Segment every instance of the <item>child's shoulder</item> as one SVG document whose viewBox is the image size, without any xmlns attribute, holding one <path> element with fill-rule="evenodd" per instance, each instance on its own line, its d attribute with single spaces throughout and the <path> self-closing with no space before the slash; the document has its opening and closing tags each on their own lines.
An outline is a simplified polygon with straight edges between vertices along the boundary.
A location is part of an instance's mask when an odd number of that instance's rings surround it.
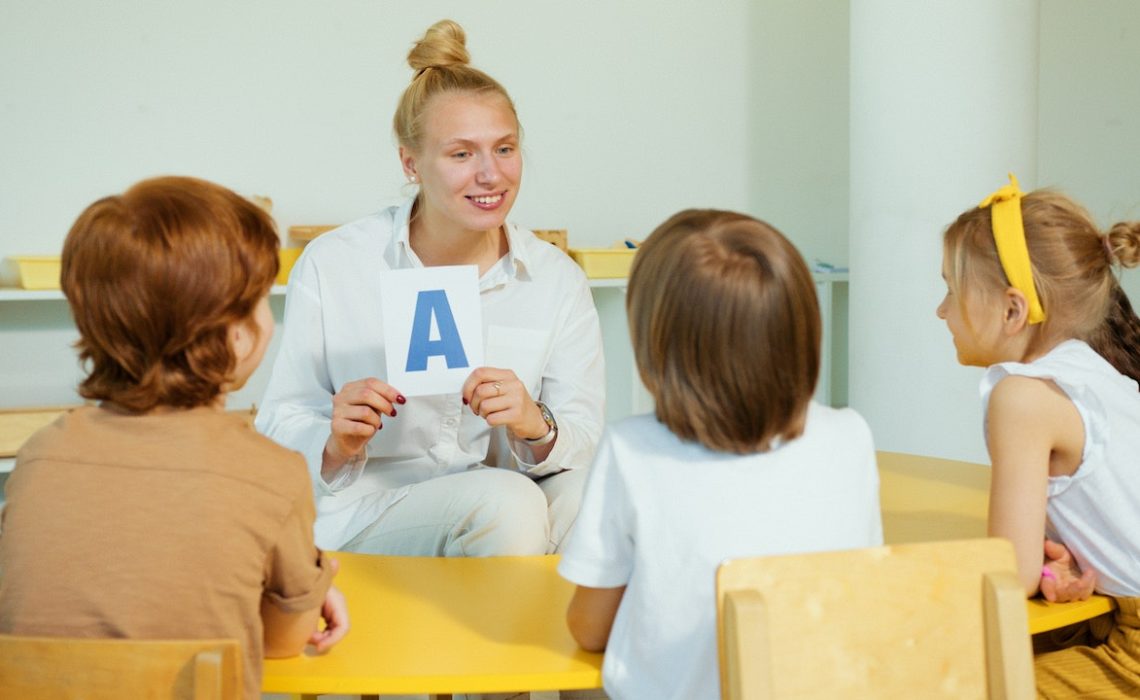
<svg viewBox="0 0 1140 700">
<path fill-rule="evenodd" d="M 659 421 L 653 413 L 632 415 L 615 422 L 607 428 L 607 437 L 611 442 L 619 444 L 627 444 L 649 448 L 660 446 L 667 449 L 673 448 L 680 445 L 684 442 L 669 430 L 669 428 Z"/>
<path fill-rule="evenodd" d="M 855 410 L 849 407 L 831 407 L 812 401 L 809 406 L 804 435 L 823 440 L 834 439 L 843 439 L 865 441 L 870 444 L 872 438 L 870 428 L 865 419 Z"/>
<path fill-rule="evenodd" d="M 17 466 L 39 462 L 88 466 L 93 469 L 154 470 L 176 472 L 213 472 L 222 478 L 267 484 L 266 489 L 287 491 L 308 488 L 307 468 L 301 455 L 279 445 L 256 431 L 246 416 L 203 407 L 141 414 L 130 414 L 98 406 L 85 406 L 66 413 L 32 436 L 21 448 L 17 457 Z"/>
</svg>

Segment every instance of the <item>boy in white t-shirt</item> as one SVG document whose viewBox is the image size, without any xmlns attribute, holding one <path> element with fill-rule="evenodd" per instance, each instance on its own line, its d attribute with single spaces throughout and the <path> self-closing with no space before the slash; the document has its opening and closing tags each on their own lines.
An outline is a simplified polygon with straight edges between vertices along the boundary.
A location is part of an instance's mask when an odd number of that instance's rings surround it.
<svg viewBox="0 0 1140 700">
<path fill-rule="evenodd" d="M 640 376 L 656 401 L 656 415 L 635 416 L 611 427 L 603 438 L 590 473 L 582 506 L 559 565 L 561 575 L 578 585 L 567 615 L 571 632 L 586 650 L 605 650 L 604 689 L 615 699 L 719 698 L 714 588 L 716 567 L 725 558 L 877 546 L 882 540 L 875 455 L 869 428 L 854 410 L 828 408 L 811 401 L 819 370 L 821 330 L 813 280 L 799 253 L 777 230 L 749 216 L 723 211 L 687 210 L 666 221 L 645 241 L 634 262 L 627 301 L 631 335 Z"/>
</svg>

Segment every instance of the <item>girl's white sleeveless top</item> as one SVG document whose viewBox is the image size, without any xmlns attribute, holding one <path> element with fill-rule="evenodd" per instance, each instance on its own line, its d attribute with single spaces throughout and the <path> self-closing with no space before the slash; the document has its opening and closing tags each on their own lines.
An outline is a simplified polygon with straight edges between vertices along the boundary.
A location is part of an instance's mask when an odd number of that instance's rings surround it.
<svg viewBox="0 0 1140 700">
<path fill-rule="evenodd" d="M 1001 363 L 988 368 L 980 386 L 983 402 L 986 407 L 993 387 L 1006 376 L 1019 375 L 1052 380 L 1073 402 L 1082 418 L 1085 435 L 1083 458 L 1078 470 L 1071 476 L 1051 477 L 1048 484 L 1046 536 L 1064 543 L 1073 553 L 1083 570 L 1094 569 L 1097 573 L 1097 592 L 1116 597 L 1140 597 L 1140 385 L 1123 375 L 1084 342 L 1069 339 L 1032 363 Z"/>
</svg>

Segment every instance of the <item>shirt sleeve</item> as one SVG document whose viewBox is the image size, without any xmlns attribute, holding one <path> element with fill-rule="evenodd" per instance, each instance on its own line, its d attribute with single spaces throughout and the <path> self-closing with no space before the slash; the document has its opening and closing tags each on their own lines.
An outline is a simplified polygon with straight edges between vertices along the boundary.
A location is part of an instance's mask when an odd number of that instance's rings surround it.
<svg viewBox="0 0 1140 700">
<path fill-rule="evenodd" d="M 328 495 L 348 487 L 356 481 L 363 469 L 366 459 L 351 460 L 327 483 L 321 475 L 324 447 L 330 435 L 332 398 L 335 393 L 328 371 L 325 351 L 323 315 L 316 267 L 304 252 L 290 280 L 287 292 L 282 335 L 270 380 L 255 422 L 256 428 L 279 444 L 300 452 L 305 458 L 316 496 Z"/>
<path fill-rule="evenodd" d="M 607 435 L 602 441 L 587 479 L 580 510 L 563 550 L 558 570 L 562 577 L 578 585 L 597 588 L 611 588 L 625 585 L 629 582 L 633 567 L 634 551 L 633 506 L 629 497 L 629 492 L 617 464 L 611 438 Z"/>
<path fill-rule="evenodd" d="M 555 324 L 557 331 L 549 361 L 543 371 L 540 399 L 548 406 L 558 426 L 558 434 L 554 446 L 544 461 L 535 464 L 529 445 L 521 440 L 510 440 L 510 449 L 521 469 L 534 476 L 541 476 L 568 469 L 585 468 L 593 458 L 604 425 L 605 373 L 602 340 L 598 315 L 584 275 L 573 276 L 575 288 L 568 290 L 565 298 L 570 300 L 564 307 L 563 320 Z"/>
<path fill-rule="evenodd" d="M 315 546 L 313 536 L 314 508 L 311 494 L 305 488 L 298 496 L 293 508 L 280 529 L 277 540 L 267 556 L 263 596 L 283 612 L 296 613 L 311 610 L 321 605 L 332 582 L 334 572 L 326 554 Z"/>
</svg>

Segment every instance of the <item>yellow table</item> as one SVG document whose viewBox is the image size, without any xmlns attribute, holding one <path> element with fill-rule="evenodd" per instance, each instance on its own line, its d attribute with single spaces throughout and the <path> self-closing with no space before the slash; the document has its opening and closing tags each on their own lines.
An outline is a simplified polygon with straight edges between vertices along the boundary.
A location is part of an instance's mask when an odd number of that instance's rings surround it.
<svg viewBox="0 0 1140 700">
<path fill-rule="evenodd" d="M 1087 600 L 1065 603 L 1049 603 L 1043 599 L 1037 598 L 1027 600 L 1030 633 L 1035 634 L 1055 629 L 1086 620 L 1114 610 L 1115 604 L 1112 598 L 1095 594 Z"/>
<path fill-rule="evenodd" d="M 451 694 L 601 688 L 602 655 L 580 650 L 565 625 L 565 612 L 574 586 L 557 576 L 555 556 L 477 558 L 386 557 L 334 552 L 341 566 L 336 582 L 348 600 L 351 628 L 345 639 L 324 655 L 265 661 L 262 686 L 264 692 L 304 694 Z"/>
<path fill-rule="evenodd" d="M 880 451 L 878 455 L 881 504 L 885 544 L 974 538 L 987 536 L 987 518 L 990 478 L 990 466 L 945 459 Z M 1030 632 L 1035 634 L 1089 619 L 1114 609 L 1112 598 L 1094 594 L 1089 600 L 1069 603 L 1049 603 L 1041 599 L 1027 600 Z"/>
</svg>

